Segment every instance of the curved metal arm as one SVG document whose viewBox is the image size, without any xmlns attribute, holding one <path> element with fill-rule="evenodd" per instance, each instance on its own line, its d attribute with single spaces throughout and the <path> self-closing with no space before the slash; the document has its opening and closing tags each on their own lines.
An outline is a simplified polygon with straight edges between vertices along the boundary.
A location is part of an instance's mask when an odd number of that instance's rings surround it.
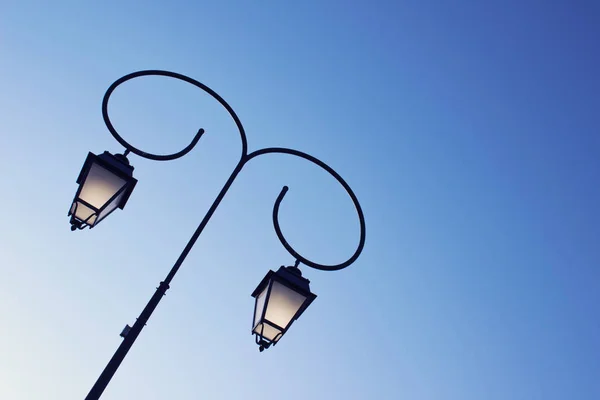
<svg viewBox="0 0 600 400">
<path fill-rule="evenodd" d="M 273 210 L 273 225 L 279 240 L 289 253 L 297 260 L 310 267 L 322 270 L 330 271 L 343 269 L 353 263 L 359 256 L 363 249 L 365 242 L 366 230 L 363 212 L 357 198 L 351 188 L 337 172 L 320 160 L 308 154 L 296 150 L 284 148 L 266 148 L 255 151 L 248 155 L 246 162 L 255 157 L 265 154 L 274 153 L 287 154 L 299 157 L 312 162 L 328 172 L 342 185 L 352 200 L 358 214 L 360 225 L 360 238 L 358 246 L 353 255 L 346 261 L 338 264 L 330 265 L 319 264 L 308 259 L 300 255 L 289 243 L 285 238 L 281 230 L 278 217 L 280 204 L 288 190 L 287 186 L 283 187 L 275 202 Z"/>
<path fill-rule="evenodd" d="M 143 76 L 166 76 L 187 82 L 201 89 L 209 94 L 225 107 L 237 125 L 242 141 L 242 154 L 233 171 L 178 258 L 166 277 L 161 283 L 139 317 L 125 336 L 123 341 L 94 385 L 85 400 L 97 400 L 101 395 L 143 328 L 169 287 L 172 280 L 200 235 L 239 173 L 247 162 L 260 155 L 272 153 L 290 154 L 310 161 L 329 172 L 344 188 L 350 196 L 356 208 L 360 223 L 360 239 L 358 247 L 352 256 L 345 262 L 334 265 L 324 265 L 313 262 L 303 257 L 291 247 L 281 232 L 278 219 L 279 206 L 288 189 L 284 186 L 275 203 L 273 213 L 273 222 L 278 238 L 289 253 L 296 258 L 296 265 L 301 262 L 308 266 L 323 270 L 338 270 L 346 267 L 354 262 L 361 253 L 365 243 L 365 223 L 362 210 L 355 195 L 347 183 L 328 165 L 314 157 L 302 152 L 285 148 L 267 148 L 256 151 L 248 155 L 245 131 L 238 117 L 229 104 L 216 93 L 205 85 L 193 79 L 183 75 L 171 72 L 158 70 L 146 70 L 132 73 L 124 76 L 113 83 L 107 91 L 103 99 L 102 108 L 103 118 L 108 129 L 115 139 L 126 148 L 125 154 L 131 152 L 145 158 L 154 160 L 163 161 L 176 159 L 188 153 L 198 142 L 205 130 L 200 129 L 189 145 L 179 152 L 167 155 L 156 155 L 139 150 L 123 139 L 117 132 L 112 124 L 108 115 L 108 103 L 110 96 L 119 85 L 131 79 Z"/>
<path fill-rule="evenodd" d="M 365 241 L 365 224 L 363 212 L 355 195 L 349 186 L 337 172 L 320 160 L 308 154 L 296 150 L 284 148 L 265 148 L 247 155 L 247 140 L 244 128 L 238 116 L 229 104 L 219 95 L 209 87 L 198 81 L 184 75 L 168 71 L 158 70 L 143 70 L 126 75 L 116 80 L 107 90 L 102 101 L 102 110 L 103 118 L 108 130 L 119 143 L 126 148 L 126 153 L 131 152 L 145 158 L 160 161 L 174 160 L 185 155 L 193 149 L 204 133 L 204 129 L 199 129 L 189 145 L 180 151 L 172 154 L 160 155 L 145 152 L 128 143 L 115 129 L 108 115 L 108 104 L 110 97 L 116 88 L 123 83 L 132 79 L 144 76 L 164 76 L 181 80 L 196 86 L 216 99 L 228 112 L 233 119 L 239 131 L 242 143 L 242 152 L 241 157 L 232 174 L 205 218 L 198 229 L 201 231 L 240 171 L 246 162 L 260 155 L 272 153 L 290 154 L 308 160 L 322 168 L 332 175 L 344 188 L 351 198 L 357 211 L 360 224 L 360 237 L 359 244 L 353 255 L 345 262 L 333 265 L 325 265 L 314 262 L 300 255 L 289 243 L 285 238 L 280 228 L 278 217 L 279 207 L 288 189 L 287 186 L 283 188 L 275 203 L 273 211 L 273 222 L 275 231 L 281 243 L 292 256 L 307 266 L 322 270 L 337 270 L 347 267 L 355 261 L 362 251 Z M 179 266 L 168 276 L 167 283 L 171 280 Z M 178 260 L 177 265 L 183 260 Z"/>
<path fill-rule="evenodd" d="M 189 83 L 203 90 L 217 100 L 229 113 L 235 122 L 240 134 L 242 142 L 242 158 L 246 156 L 247 152 L 247 141 L 244 128 L 238 116 L 227 102 L 219 95 L 207 86 L 195 80 L 184 75 L 172 72 L 159 70 L 147 70 L 136 72 L 123 76 L 112 84 L 105 93 L 102 104 L 102 112 L 104 121 L 109 131 L 117 141 L 129 151 L 142 157 L 149 159 L 161 161 L 173 160 L 183 156 L 193 149 L 198 142 L 205 130 L 199 129 L 190 144 L 180 151 L 169 155 L 157 155 L 145 152 L 136 148 L 123 139 L 118 133 L 111 122 L 108 113 L 108 102 L 111 95 L 116 88 L 121 84 L 132 79 L 143 76 L 164 76 L 181 80 Z"/>
</svg>

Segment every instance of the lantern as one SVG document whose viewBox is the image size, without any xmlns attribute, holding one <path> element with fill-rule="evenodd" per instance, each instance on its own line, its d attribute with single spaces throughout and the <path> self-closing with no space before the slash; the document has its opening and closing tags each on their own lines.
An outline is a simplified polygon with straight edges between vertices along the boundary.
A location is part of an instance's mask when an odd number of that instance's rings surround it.
<svg viewBox="0 0 600 400">
<path fill-rule="evenodd" d="M 134 169 L 124 155 L 113 155 L 106 151 L 99 156 L 89 153 L 77 180 L 79 187 L 68 214 L 70 216 L 71 230 L 82 229 L 88 225 L 91 229 L 117 208 L 123 209 L 137 181 L 132 175 Z"/>
<path fill-rule="evenodd" d="M 275 345 L 287 331 L 291 325 L 306 309 L 317 296 L 310 292 L 309 280 L 303 277 L 298 267 L 281 267 L 277 272 L 269 271 L 252 294 L 255 299 L 254 321 L 252 327 L 252 332 L 255 336 L 261 352 L 272 344 Z"/>
</svg>

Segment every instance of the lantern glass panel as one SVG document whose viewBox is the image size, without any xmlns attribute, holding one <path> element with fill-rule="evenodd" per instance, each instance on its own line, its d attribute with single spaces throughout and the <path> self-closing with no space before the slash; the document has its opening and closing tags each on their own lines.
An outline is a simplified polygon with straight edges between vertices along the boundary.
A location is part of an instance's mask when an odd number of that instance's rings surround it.
<svg viewBox="0 0 600 400">
<path fill-rule="evenodd" d="M 127 191 L 123 190 L 103 209 L 100 213 L 98 217 L 98 222 L 105 218 L 106 216 L 116 209 L 119 205 L 126 192 Z"/>
<path fill-rule="evenodd" d="M 71 213 L 78 219 L 89 224 L 90 225 L 94 225 L 97 217 L 96 215 L 91 216 L 96 212 L 80 202 L 76 200 L 73 204 L 71 209 Z"/>
<path fill-rule="evenodd" d="M 281 336 L 277 337 L 281 332 L 282 331 L 268 324 L 263 322 L 258 324 L 253 331 L 255 333 L 261 335 L 262 332 L 262 337 L 271 341 L 273 341 L 277 338 L 278 341 Z"/>
<path fill-rule="evenodd" d="M 267 286 L 256 299 L 256 307 L 253 327 L 256 327 L 261 321 L 262 315 L 264 308 L 266 298 L 266 294 L 268 290 L 268 286 Z"/>
<path fill-rule="evenodd" d="M 285 329 L 292 322 L 294 317 L 305 301 L 307 297 L 277 281 L 273 281 L 272 286 L 267 305 L 265 319 L 272 323 Z"/>
<path fill-rule="evenodd" d="M 99 209 L 104 205 L 121 189 L 125 186 L 126 181 L 112 172 L 94 162 L 91 166 L 79 195 L 80 199 Z M 102 214 L 105 216 L 118 206 L 118 202 L 113 201 Z"/>
</svg>

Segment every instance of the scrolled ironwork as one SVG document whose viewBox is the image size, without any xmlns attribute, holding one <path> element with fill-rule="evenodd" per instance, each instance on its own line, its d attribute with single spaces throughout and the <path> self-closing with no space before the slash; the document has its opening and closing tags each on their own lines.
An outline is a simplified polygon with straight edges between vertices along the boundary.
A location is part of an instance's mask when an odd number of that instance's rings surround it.
<svg viewBox="0 0 600 400">
<path fill-rule="evenodd" d="M 85 400 L 95 400 L 99 398 L 162 298 L 166 293 L 172 280 L 222 200 L 240 172 L 247 162 L 261 155 L 277 153 L 296 156 L 314 163 L 332 175 L 344 188 L 352 200 L 358 214 L 360 225 L 360 235 L 359 244 L 353 255 L 346 261 L 338 264 L 328 265 L 316 263 L 301 255 L 293 248 L 285 238 L 281 230 L 278 217 L 280 205 L 288 189 L 285 185 L 275 202 L 273 212 L 273 222 L 276 233 L 281 243 L 294 258 L 296 267 L 301 263 L 313 268 L 324 270 L 337 270 L 347 267 L 357 259 L 363 250 L 365 242 L 365 222 L 363 212 L 357 198 L 351 188 L 337 172 L 320 160 L 308 154 L 296 150 L 284 148 L 264 148 L 248 154 L 248 147 L 245 131 L 237 115 L 228 103 L 214 91 L 200 82 L 181 74 L 159 70 L 146 70 L 132 73 L 124 76 L 114 82 L 108 89 L 102 101 L 102 112 L 105 124 L 112 135 L 125 149 L 124 155 L 133 153 L 144 158 L 160 161 L 174 160 L 187 154 L 195 147 L 204 133 L 204 129 L 199 129 L 190 143 L 183 149 L 173 154 L 159 155 L 145 152 L 128 143 L 117 131 L 110 120 L 108 112 L 108 104 L 110 97 L 116 88 L 123 83 L 135 78 L 146 76 L 164 76 L 187 82 L 199 88 L 213 97 L 227 110 L 238 128 L 242 143 L 242 149 L 240 158 L 234 169 L 173 266 L 164 280 L 160 282 L 155 292 L 133 325 L 128 331 L 117 350 L 88 394 Z"/>
</svg>

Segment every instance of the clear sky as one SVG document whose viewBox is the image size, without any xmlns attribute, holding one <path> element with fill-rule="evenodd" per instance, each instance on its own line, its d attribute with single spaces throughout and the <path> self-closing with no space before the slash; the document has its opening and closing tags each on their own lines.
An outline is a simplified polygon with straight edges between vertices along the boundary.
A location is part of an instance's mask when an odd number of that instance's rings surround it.
<svg viewBox="0 0 600 400">
<path fill-rule="evenodd" d="M 0 398 L 4 400 L 82 399 L 120 343 L 119 331 L 133 322 L 186 243 L 237 161 L 241 148 L 234 124 L 219 105 L 194 87 L 164 78 L 144 78 L 124 84 L 114 95 L 109 109 L 117 130 L 134 145 L 157 154 L 179 151 L 201 126 L 207 131 L 196 149 L 180 160 L 163 163 L 130 156 L 138 183 L 128 204 L 91 230 L 71 232 L 66 214 L 76 189 L 75 181 L 88 151 L 123 151 L 102 124 L 101 99 L 109 85 L 122 75 L 142 69 L 166 69 L 191 76 L 213 88 L 234 107 L 247 130 L 250 150 L 273 146 L 291 147 L 314 155 L 335 168 L 353 188 L 365 211 L 368 237 L 363 255 L 351 267 L 335 273 L 302 268 L 318 297 L 278 345 L 260 354 L 250 333 L 253 308 L 251 293 L 267 271 L 294 262 L 277 240 L 271 224 L 271 207 L 283 184 L 291 188 L 281 208 L 282 230 L 302 253 L 325 264 L 344 261 L 358 242 L 358 223 L 350 199 L 331 177 L 308 163 L 285 156 L 265 156 L 248 164 L 215 214 L 104 395 L 104 399 L 272 399 L 543 400 L 600 398 L 600 191 L 599 78 L 600 4 L 596 1 L 272 1 L 97 1 L 0 1 L 0 271 Z"/>
</svg>

